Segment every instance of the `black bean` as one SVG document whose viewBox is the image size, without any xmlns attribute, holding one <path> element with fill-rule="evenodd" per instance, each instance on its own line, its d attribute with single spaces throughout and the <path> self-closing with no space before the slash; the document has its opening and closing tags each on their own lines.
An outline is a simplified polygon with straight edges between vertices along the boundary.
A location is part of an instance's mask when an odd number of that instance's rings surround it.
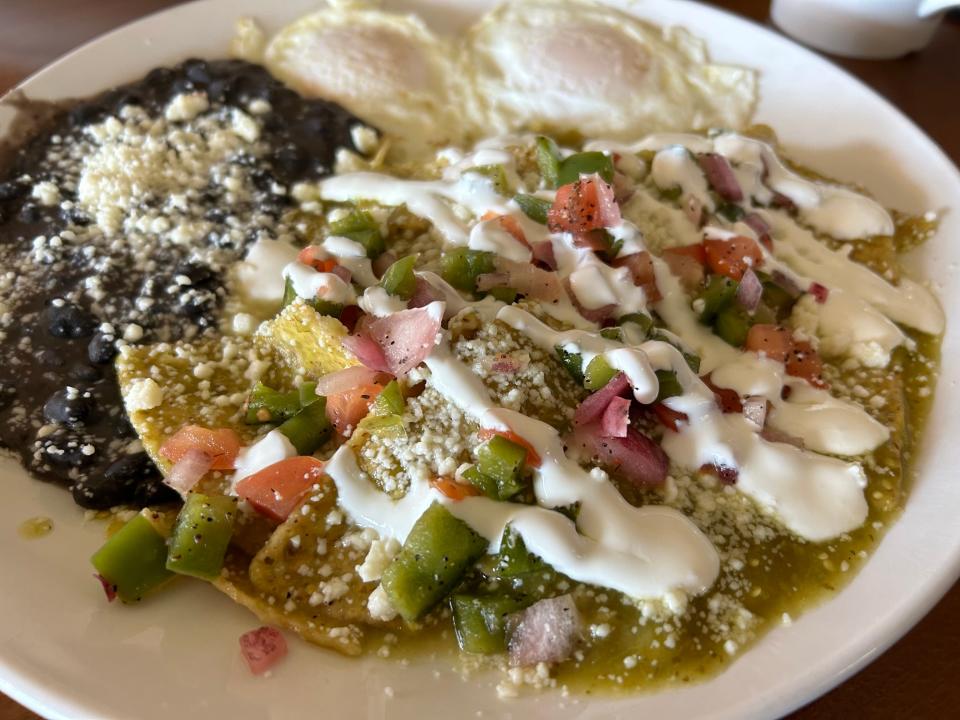
<svg viewBox="0 0 960 720">
<path fill-rule="evenodd" d="M 65 433 L 45 440 L 42 450 L 44 459 L 54 466 L 64 470 L 83 467 L 93 462 L 95 456 L 84 453 L 83 449 L 88 443 L 83 437 Z"/>
<path fill-rule="evenodd" d="M 291 143 L 276 150 L 272 155 L 270 159 L 271 164 L 284 179 L 288 181 L 295 179 L 300 178 L 310 165 L 310 159 L 302 149 Z"/>
<path fill-rule="evenodd" d="M 49 397 L 43 408 L 44 417 L 50 422 L 71 426 L 76 426 L 95 419 L 96 411 L 96 402 L 88 391 L 72 388 L 59 390 Z"/>
<path fill-rule="evenodd" d="M 27 184 L 22 183 L 17 180 L 10 180 L 0 184 L 0 201 L 5 201 L 15 199 L 23 196 L 26 192 L 28 188 Z"/>
<path fill-rule="evenodd" d="M 48 348 L 40 351 L 36 356 L 41 365 L 52 368 L 62 368 L 66 363 L 66 359 L 63 354 Z"/>
<path fill-rule="evenodd" d="M 198 87 L 202 87 L 211 81 L 211 77 L 208 63 L 200 59 L 192 58 L 183 62 L 182 66 L 186 77 Z"/>
<path fill-rule="evenodd" d="M 5 410 L 16 400 L 16 390 L 13 384 L 7 381 L 0 381 L 0 410 Z"/>
<path fill-rule="evenodd" d="M 80 364 L 71 368 L 68 374 L 70 379 L 82 382 L 94 382 L 102 378 L 102 372 L 97 368 L 88 364 Z"/>
<path fill-rule="evenodd" d="M 104 114 L 103 109 L 91 102 L 84 102 L 73 107 L 68 113 L 68 123 L 74 127 L 81 127 L 92 124 L 102 118 Z"/>
<path fill-rule="evenodd" d="M 111 362 L 116 354 L 115 337 L 98 333 L 90 340 L 88 347 L 88 358 L 92 363 L 99 364 L 103 364 Z"/>
<path fill-rule="evenodd" d="M 179 275 L 183 275 L 190 279 L 192 286 L 201 285 L 207 283 L 215 278 L 215 274 L 209 266 L 197 263 L 190 263 L 188 262 L 179 264 L 175 267 L 173 272 L 174 276 Z"/>
<path fill-rule="evenodd" d="M 25 203 L 21 208 L 18 216 L 21 222 L 28 223 L 37 223 L 42 217 L 42 211 L 35 203 Z"/>
<path fill-rule="evenodd" d="M 51 305 L 45 310 L 48 332 L 53 336 L 66 339 L 76 339 L 90 336 L 94 331 L 97 325 L 97 319 L 78 305 L 66 301 Z"/>
<path fill-rule="evenodd" d="M 162 483 L 162 475 L 144 451 L 121 457 L 106 468 L 102 474 L 92 474 L 74 486 L 72 490 L 75 501 L 83 507 L 94 509 L 105 509 L 119 505 L 145 506 L 175 502 L 179 499 L 177 493 Z"/>
</svg>

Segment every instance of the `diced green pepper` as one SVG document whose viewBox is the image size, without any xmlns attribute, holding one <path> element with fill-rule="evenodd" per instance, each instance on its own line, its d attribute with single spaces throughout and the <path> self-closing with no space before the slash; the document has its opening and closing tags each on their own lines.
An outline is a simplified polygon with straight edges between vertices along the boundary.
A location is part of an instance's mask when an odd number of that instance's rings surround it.
<svg viewBox="0 0 960 720">
<path fill-rule="evenodd" d="M 683 389 L 678 380 L 676 373 L 670 370 L 657 370 L 655 372 L 659 385 L 658 395 L 655 401 L 660 402 L 670 397 L 678 396 L 683 394 Z"/>
<path fill-rule="evenodd" d="M 477 277 L 482 274 L 492 273 L 495 269 L 494 260 L 496 256 L 491 252 L 472 250 L 465 248 L 455 248 L 445 253 L 441 260 L 441 274 L 446 281 L 458 289 L 469 292 L 475 292 Z"/>
<path fill-rule="evenodd" d="M 479 473 L 493 479 L 497 486 L 497 499 L 504 500 L 514 496 L 524 488 L 521 479 L 528 452 L 526 448 L 499 435 L 495 435 L 477 448 L 477 461 L 476 468 Z"/>
<path fill-rule="evenodd" d="M 487 574 L 500 579 L 517 577 L 542 570 L 546 567 L 542 559 L 528 550 L 521 536 L 508 526 L 504 531 L 501 541 L 500 548 Z"/>
<path fill-rule="evenodd" d="M 361 427 L 370 433 L 382 436 L 395 437 L 400 437 L 405 436 L 405 430 L 401 416 L 394 414 L 389 414 L 385 415 L 369 415 L 361 421 Z"/>
<path fill-rule="evenodd" d="M 701 361 L 700 357 L 695 354 L 688 351 L 675 340 L 659 328 L 653 328 L 648 339 L 664 342 L 671 345 L 679 351 L 682 355 L 687 364 L 694 373 L 699 373 Z"/>
<path fill-rule="evenodd" d="M 750 319 L 746 312 L 736 307 L 727 307 L 720 311 L 714 320 L 713 327 L 714 332 L 727 343 L 736 347 L 742 347 L 746 341 L 751 324 Z"/>
<path fill-rule="evenodd" d="M 493 287 L 488 292 L 488 294 L 497 300 L 504 303 L 511 304 L 515 302 L 518 296 L 517 291 L 511 288 L 505 287 Z"/>
<path fill-rule="evenodd" d="M 372 412 L 377 415 L 402 415 L 406 409 L 405 401 L 398 382 L 392 379 L 377 396 L 372 405 Z"/>
<path fill-rule="evenodd" d="M 167 547 L 165 537 L 151 520 L 149 510 L 144 510 L 129 521 L 108 539 L 92 557 L 91 562 L 101 577 L 116 589 L 117 596 L 124 602 L 137 602 L 147 593 L 172 577 L 173 573 L 166 569 Z"/>
<path fill-rule="evenodd" d="M 451 596 L 450 602 L 458 645 L 464 652 L 482 654 L 492 654 L 504 652 L 507 647 L 506 628 L 508 616 L 523 609 L 530 604 L 504 594 L 488 595 L 468 595 L 459 594 Z"/>
<path fill-rule="evenodd" d="M 331 431 L 331 424 L 326 415 L 326 399 L 318 396 L 318 401 L 303 408 L 298 413 L 281 424 L 277 429 L 289 439 L 297 451 L 298 455 L 312 455 L 327 438 Z"/>
<path fill-rule="evenodd" d="M 385 242 L 380 232 L 379 225 L 369 212 L 362 210 L 354 210 L 347 216 L 330 224 L 329 229 L 330 235 L 346 237 L 359 243 L 365 248 L 368 257 L 372 259 L 377 257 L 385 251 Z"/>
<path fill-rule="evenodd" d="M 316 382 L 304 382 L 298 389 L 299 399 L 301 407 L 305 407 L 318 401 L 320 397 L 316 392 Z"/>
<path fill-rule="evenodd" d="M 713 275 L 699 297 L 703 300 L 703 307 L 700 313 L 700 321 L 705 324 L 711 324 L 718 314 L 722 310 L 732 302 L 736 294 L 738 286 L 737 282 L 720 275 Z"/>
<path fill-rule="evenodd" d="M 622 341 L 622 331 L 620 327 L 605 327 L 600 330 L 600 334 L 603 338 L 616 341 Z"/>
<path fill-rule="evenodd" d="M 205 579 L 214 579 L 220 574 L 229 542 L 232 536 L 237 510 L 236 498 L 221 496 L 209 496 L 197 493 L 190 493 L 180 512 L 171 539 L 165 567 L 173 572 Z"/>
<path fill-rule="evenodd" d="M 582 357 L 579 353 L 568 351 L 559 346 L 554 349 L 561 363 L 571 376 L 578 384 L 582 385 L 584 381 L 584 375 L 582 365 Z"/>
<path fill-rule="evenodd" d="M 504 166 L 499 164 L 475 166 L 469 168 L 464 172 L 470 172 L 482 175 L 491 179 L 495 192 L 501 195 L 508 195 L 510 191 L 509 181 L 508 181 Z"/>
<path fill-rule="evenodd" d="M 462 476 L 472 485 L 483 493 L 483 495 L 492 499 L 499 499 L 499 489 L 496 480 L 480 472 L 475 465 L 462 472 Z"/>
<path fill-rule="evenodd" d="M 721 202 L 717 207 L 717 214 L 718 214 L 729 222 L 734 223 L 742 219 L 746 214 L 742 207 L 734 203 L 728 202 Z"/>
<path fill-rule="evenodd" d="M 642 312 L 636 312 L 621 316 L 618 320 L 618 325 L 623 325 L 629 322 L 638 326 L 641 333 L 645 336 L 649 333 L 654 324 L 652 317 Z"/>
<path fill-rule="evenodd" d="M 258 381 L 251 392 L 248 400 L 245 421 L 249 424 L 254 424 L 272 422 L 280 422 L 291 417 L 301 410 L 302 403 L 300 391 L 280 392 L 269 387 Z"/>
<path fill-rule="evenodd" d="M 380 281 L 380 285 L 390 294 L 408 300 L 412 297 L 416 289 L 416 278 L 414 270 L 418 255 L 410 255 L 396 261 L 388 267 Z"/>
<path fill-rule="evenodd" d="M 582 175 L 599 174 L 602 179 L 608 183 L 612 182 L 614 174 L 614 168 L 612 158 L 604 153 L 595 151 L 574 153 L 561 161 L 557 184 L 561 186 L 578 181 Z"/>
<path fill-rule="evenodd" d="M 797 300 L 796 296 L 766 275 L 765 273 L 757 272 L 761 280 L 763 288 L 763 292 L 761 298 L 763 303 L 771 309 L 779 323 L 789 316 Z"/>
<path fill-rule="evenodd" d="M 589 390 L 594 391 L 598 390 L 605 386 L 618 372 L 616 369 L 612 368 L 602 355 L 597 355 L 587 365 L 584 375 L 584 387 Z"/>
<path fill-rule="evenodd" d="M 318 298 L 304 298 L 305 302 L 316 310 L 319 314 L 334 317 L 339 317 L 343 309 L 343 305 Z M 292 280 L 288 277 L 285 282 L 285 286 L 281 309 L 286 307 L 290 304 L 298 297 L 293 285 Z"/>
<path fill-rule="evenodd" d="M 518 194 L 513 198 L 527 217 L 541 224 L 546 224 L 548 213 L 553 204 L 550 201 L 544 200 L 528 194 Z"/>
<path fill-rule="evenodd" d="M 544 183 L 547 188 L 556 188 L 559 184 L 560 163 L 559 154 L 559 150 L 556 144 L 552 139 L 545 136 L 538 136 L 536 139 L 536 159 Z"/>
<path fill-rule="evenodd" d="M 482 555 L 488 545 L 487 541 L 475 532 L 464 522 L 454 516 L 436 501 L 421 516 L 414 525 L 400 551 L 383 573 L 381 584 L 390 601 L 404 619 L 409 622 L 418 620 L 454 588 L 474 561 Z"/>
</svg>

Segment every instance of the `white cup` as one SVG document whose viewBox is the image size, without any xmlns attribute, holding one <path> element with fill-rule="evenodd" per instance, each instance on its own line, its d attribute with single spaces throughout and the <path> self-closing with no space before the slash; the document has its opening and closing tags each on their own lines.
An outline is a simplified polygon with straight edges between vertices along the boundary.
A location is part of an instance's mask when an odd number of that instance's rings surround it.
<svg viewBox="0 0 960 720">
<path fill-rule="evenodd" d="M 945 10 L 952 7 L 960 7 L 960 0 L 772 0 L 771 18 L 784 32 L 807 45 L 840 56 L 874 59 L 899 57 L 913 51 L 920 50 L 928 44 Z"/>
</svg>

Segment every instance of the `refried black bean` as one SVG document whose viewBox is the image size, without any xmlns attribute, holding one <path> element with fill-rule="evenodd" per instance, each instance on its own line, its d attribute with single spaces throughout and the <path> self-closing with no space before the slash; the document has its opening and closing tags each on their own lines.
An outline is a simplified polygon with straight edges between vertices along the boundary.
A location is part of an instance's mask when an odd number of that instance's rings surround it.
<svg viewBox="0 0 960 720">
<path fill-rule="evenodd" d="M 78 505 L 96 509 L 174 501 L 177 497 L 139 446 L 122 404 L 113 363 L 120 345 L 194 338 L 217 331 L 225 292 L 225 271 L 257 238 L 286 232 L 281 216 L 292 207 L 291 186 L 330 174 L 339 148 L 354 149 L 350 131 L 363 122 L 333 103 L 302 98 L 270 76 L 264 68 L 243 61 L 190 59 L 174 67 L 153 69 L 143 79 L 87 99 L 65 103 L 33 131 L 29 140 L 5 155 L 9 159 L 0 170 L 0 344 L 3 348 L 5 378 L 0 381 L 0 444 L 17 452 L 32 475 L 69 486 Z M 85 195 L 83 168 L 88 156 L 104 144 L 103 133 L 142 122 L 167 123 L 171 144 L 192 119 L 167 115 L 168 105 L 180 94 L 205 93 L 210 106 L 198 113 L 191 131 L 203 138 L 210 127 L 243 135 L 236 118 L 252 120 L 260 130 L 231 156 L 221 160 L 202 185 L 137 196 L 133 205 L 98 206 Z M 109 226 L 109 212 L 120 212 L 116 227 Z"/>
</svg>

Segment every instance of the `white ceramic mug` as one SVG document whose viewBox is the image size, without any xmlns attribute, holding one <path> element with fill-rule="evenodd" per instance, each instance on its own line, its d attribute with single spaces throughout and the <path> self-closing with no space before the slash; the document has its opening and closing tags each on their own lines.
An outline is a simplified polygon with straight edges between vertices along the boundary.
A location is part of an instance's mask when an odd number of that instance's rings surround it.
<svg viewBox="0 0 960 720">
<path fill-rule="evenodd" d="M 833 54 L 850 57 L 878 59 L 898 57 L 927 46 L 945 10 L 954 7 L 960 7 L 960 0 L 772 0 L 771 18 L 783 31 L 805 44 Z"/>
</svg>

